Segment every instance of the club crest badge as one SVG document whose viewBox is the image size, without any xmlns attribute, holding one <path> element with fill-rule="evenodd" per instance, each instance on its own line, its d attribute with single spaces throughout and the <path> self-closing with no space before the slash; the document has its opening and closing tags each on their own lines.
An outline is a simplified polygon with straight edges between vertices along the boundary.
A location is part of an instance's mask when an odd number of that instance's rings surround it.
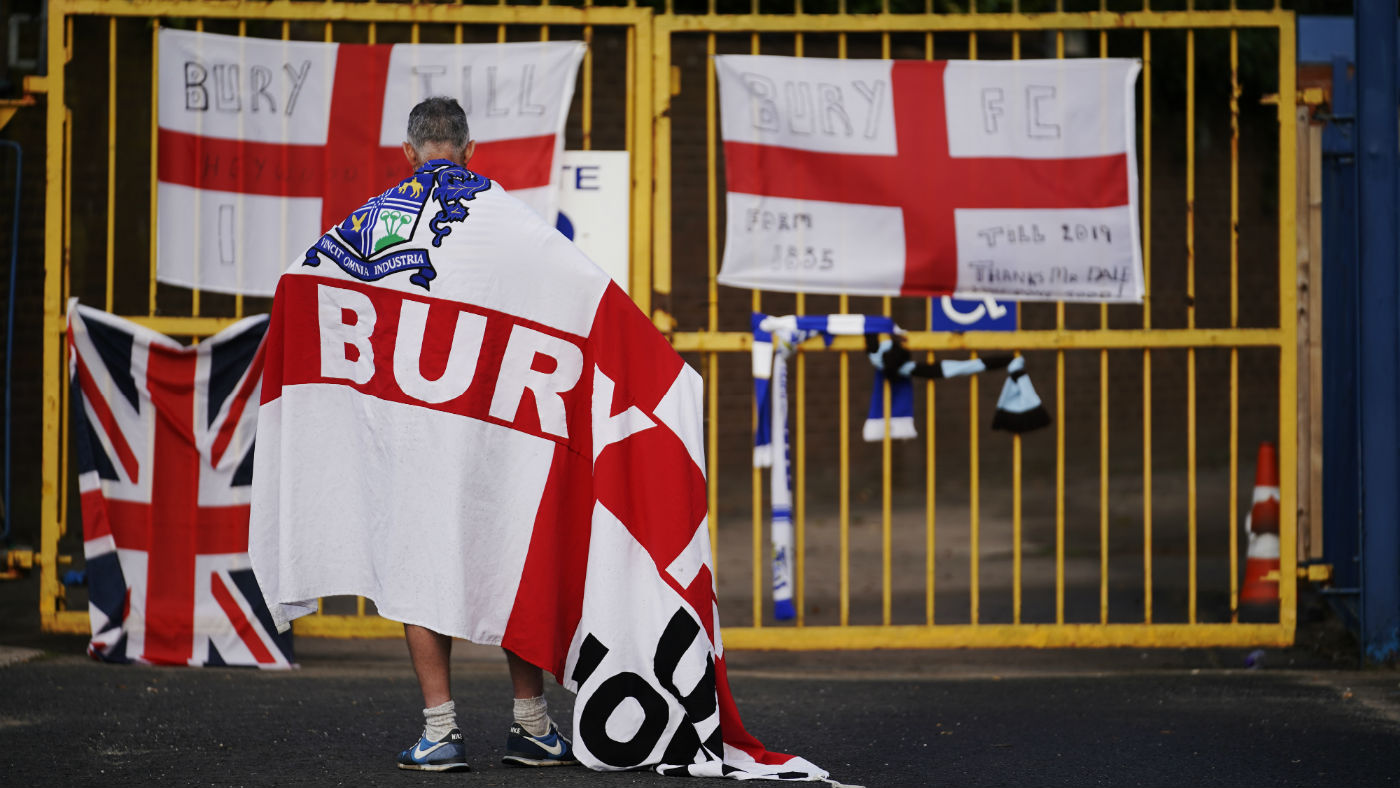
<svg viewBox="0 0 1400 788">
<path fill-rule="evenodd" d="M 448 224 L 464 221 L 469 212 L 465 202 L 491 187 L 491 180 L 445 161 L 436 160 L 419 167 L 410 177 L 367 202 L 321 238 L 306 253 L 303 265 L 318 266 L 322 255 L 337 263 L 345 272 L 362 281 L 376 281 L 394 273 L 412 271 L 409 281 L 428 290 L 437 273 L 431 263 L 427 249 L 412 243 L 429 199 L 438 201 L 439 209 L 429 223 L 433 233 L 431 247 L 440 247 L 444 237 L 452 231 Z"/>
</svg>

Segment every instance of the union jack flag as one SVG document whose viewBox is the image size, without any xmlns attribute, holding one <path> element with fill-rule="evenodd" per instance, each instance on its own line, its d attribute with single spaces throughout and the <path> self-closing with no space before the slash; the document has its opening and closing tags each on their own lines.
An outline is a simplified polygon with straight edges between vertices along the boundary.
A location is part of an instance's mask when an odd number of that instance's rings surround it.
<svg viewBox="0 0 1400 788">
<path fill-rule="evenodd" d="M 289 668 L 292 658 L 290 634 L 277 634 L 250 566 L 247 550 L 253 450 L 267 316 L 250 317 L 191 348 L 153 331 L 73 301 L 68 310 L 69 373 L 73 389 L 72 419 L 79 476 L 92 636 L 88 654 L 104 661 L 180 665 L 253 665 L 270 668 Z"/>
</svg>

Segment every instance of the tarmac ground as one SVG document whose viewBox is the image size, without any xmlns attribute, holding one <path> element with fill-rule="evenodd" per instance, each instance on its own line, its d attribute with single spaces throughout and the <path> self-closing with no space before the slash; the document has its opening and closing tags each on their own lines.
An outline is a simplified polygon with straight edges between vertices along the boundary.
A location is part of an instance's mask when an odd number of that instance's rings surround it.
<svg viewBox="0 0 1400 788">
<path fill-rule="evenodd" d="M 1400 671 L 1356 668 L 1334 626 L 1316 621 L 1300 630 L 1298 647 L 1261 652 L 1238 649 L 1000 651 L 728 652 L 732 689 L 748 729 L 773 750 L 801 754 L 827 769 L 841 784 L 870 786 L 1173 785 L 1383 786 L 1400 784 Z M 460 643 L 454 654 L 454 694 L 473 772 L 429 775 L 398 771 L 392 761 L 421 728 L 420 698 L 402 641 L 298 639 L 296 670 L 195 669 L 103 664 L 84 658 L 85 637 L 41 634 L 19 582 L 0 583 L 0 781 L 8 786 L 274 786 L 286 785 L 671 786 L 678 780 L 645 772 L 599 773 L 576 767 L 529 770 L 499 764 L 510 711 L 509 679 L 500 650 Z M 552 682 L 547 692 L 554 718 L 570 729 L 571 695 Z"/>
</svg>

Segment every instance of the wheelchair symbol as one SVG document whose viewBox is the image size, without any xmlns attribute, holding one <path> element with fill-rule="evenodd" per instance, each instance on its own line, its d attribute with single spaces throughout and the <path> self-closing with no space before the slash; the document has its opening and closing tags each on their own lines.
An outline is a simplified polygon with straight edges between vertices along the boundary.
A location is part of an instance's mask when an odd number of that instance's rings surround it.
<svg viewBox="0 0 1400 788">
<path fill-rule="evenodd" d="M 962 312 L 957 309 L 951 296 L 942 296 L 941 301 L 942 309 L 946 317 L 959 325 L 970 326 L 982 320 L 987 317 L 994 321 L 1007 315 L 1008 310 L 994 299 L 986 298 L 969 312 Z"/>
</svg>

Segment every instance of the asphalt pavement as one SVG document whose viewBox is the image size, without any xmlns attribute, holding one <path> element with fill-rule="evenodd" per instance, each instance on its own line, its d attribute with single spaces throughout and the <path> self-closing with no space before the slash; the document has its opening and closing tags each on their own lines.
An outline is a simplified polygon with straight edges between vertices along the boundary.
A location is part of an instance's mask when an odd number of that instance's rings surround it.
<svg viewBox="0 0 1400 788">
<path fill-rule="evenodd" d="M 1400 784 L 1400 671 L 1355 668 L 1344 652 L 1319 647 L 1302 631 L 1298 647 L 1252 654 L 1244 649 L 1037 651 L 729 652 L 732 688 L 747 727 L 772 750 L 798 753 L 826 768 L 841 783 L 866 786 L 1213 785 L 1383 786 Z M 7 786 L 351 786 L 674 786 L 678 780 L 649 773 L 594 773 L 578 767 L 527 770 L 499 764 L 511 708 L 506 663 L 496 649 L 461 644 L 454 655 L 454 692 L 473 772 L 425 775 L 396 770 L 393 755 L 413 741 L 421 724 L 420 699 L 402 642 L 300 639 L 296 670 L 199 669 L 100 664 L 82 656 L 85 638 L 37 633 L 31 617 L 4 605 L 0 627 L 0 784 Z M 552 684 L 546 691 L 555 719 L 570 728 L 571 694 Z"/>
</svg>

